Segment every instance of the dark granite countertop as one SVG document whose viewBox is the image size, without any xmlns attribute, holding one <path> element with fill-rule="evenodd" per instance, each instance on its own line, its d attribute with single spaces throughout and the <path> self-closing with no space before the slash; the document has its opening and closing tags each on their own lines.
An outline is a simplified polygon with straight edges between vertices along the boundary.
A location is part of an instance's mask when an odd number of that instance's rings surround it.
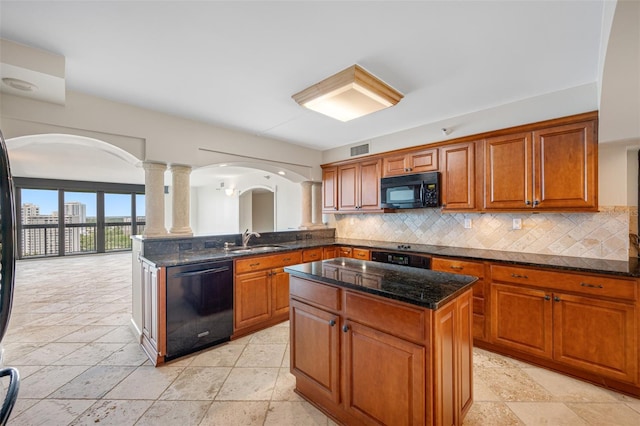
<svg viewBox="0 0 640 426">
<path fill-rule="evenodd" d="M 145 259 L 157 266 L 171 266 L 217 260 L 224 260 L 303 249 L 334 245 L 344 245 L 376 250 L 385 250 L 480 261 L 492 261 L 521 266 L 542 267 L 566 271 L 603 274 L 636 278 L 640 277 L 640 265 L 637 258 L 631 258 L 627 261 L 598 259 L 537 254 L 520 252 L 512 252 L 420 244 L 412 244 L 408 245 L 398 242 L 391 242 L 368 240 L 333 238 L 320 238 L 276 243 L 279 247 L 263 253 L 239 253 L 218 248 L 199 250 L 187 250 L 174 253 L 144 256 Z"/>
<path fill-rule="evenodd" d="M 291 275 L 368 293 L 387 298 L 404 302 L 431 309 L 437 309 L 470 288 L 478 277 L 439 272 L 417 268 L 344 258 L 335 258 L 326 260 L 302 264 L 283 268 Z"/>
</svg>

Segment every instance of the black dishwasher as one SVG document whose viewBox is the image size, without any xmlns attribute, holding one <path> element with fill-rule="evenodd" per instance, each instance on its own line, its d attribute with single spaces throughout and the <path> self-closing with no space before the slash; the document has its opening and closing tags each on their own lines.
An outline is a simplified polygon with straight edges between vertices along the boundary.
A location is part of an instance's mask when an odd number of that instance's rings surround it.
<svg viewBox="0 0 640 426">
<path fill-rule="evenodd" d="M 167 352 L 165 359 L 173 359 L 229 340 L 233 332 L 233 261 L 219 261 L 171 267 L 167 267 L 166 320 Z"/>
</svg>

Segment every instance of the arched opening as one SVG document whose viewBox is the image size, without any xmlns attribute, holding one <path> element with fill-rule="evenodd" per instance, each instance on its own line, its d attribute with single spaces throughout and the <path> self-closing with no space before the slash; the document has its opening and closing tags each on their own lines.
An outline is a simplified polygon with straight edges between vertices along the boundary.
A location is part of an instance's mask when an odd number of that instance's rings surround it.
<svg viewBox="0 0 640 426">
<path fill-rule="evenodd" d="M 133 155 L 109 143 L 88 137 L 65 134 L 42 134 L 18 137 L 6 140 L 16 191 L 16 210 L 18 234 L 18 258 L 110 252 L 131 249 L 131 235 L 142 233 L 145 225 L 144 174 L 139 166 L 140 160 Z"/>
<path fill-rule="evenodd" d="M 256 232 L 272 232 L 276 230 L 276 224 L 277 206 L 275 194 L 277 188 L 259 187 L 251 187 L 243 191 L 239 196 L 239 222 L 241 232 L 246 229 Z"/>
</svg>

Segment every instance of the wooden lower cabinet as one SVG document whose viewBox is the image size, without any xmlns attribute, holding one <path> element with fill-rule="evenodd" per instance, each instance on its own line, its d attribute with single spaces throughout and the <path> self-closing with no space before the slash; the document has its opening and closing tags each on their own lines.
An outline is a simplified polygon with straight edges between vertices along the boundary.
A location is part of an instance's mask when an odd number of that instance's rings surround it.
<svg viewBox="0 0 640 426">
<path fill-rule="evenodd" d="M 469 275 L 477 277 L 478 281 L 473 285 L 473 336 L 476 341 L 486 341 L 488 338 L 487 330 L 488 326 L 486 318 L 487 302 L 488 297 L 485 297 L 486 290 L 485 269 L 485 263 L 477 261 L 471 261 L 452 258 L 440 258 L 433 256 L 431 262 L 431 269 L 433 270 L 451 273 Z"/>
<path fill-rule="evenodd" d="M 339 318 L 336 314 L 319 309 L 292 299 L 290 307 L 290 329 L 292 349 L 291 354 L 291 364 L 297 373 L 299 382 L 306 388 L 311 388 L 336 404 L 340 402 L 340 380 L 339 376 L 340 332 Z"/>
<path fill-rule="evenodd" d="M 344 364 L 345 384 L 344 407 L 349 414 L 367 424 L 403 425 L 422 424 L 425 418 L 426 351 L 425 347 L 352 321 L 348 321 L 344 326 Z"/>
<path fill-rule="evenodd" d="M 296 378 L 296 390 L 338 422 L 351 425 L 460 425 L 472 402 L 472 295 L 470 290 L 436 311 L 421 308 L 292 276 L 291 281 L 290 323 L 291 341 L 291 372 Z"/>
<path fill-rule="evenodd" d="M 281 254 L 243 258 L 235 261 L 234 295 L 234 332 L 233 339 L 289 319 L 289 277 L 282 267 L 302 263 L 302 251 L 295 251 Z"/>
<path fill-rule="evenodd" d="M 493 265 L 492 269 L 490 346 L 486 347 L 580 377 L 599 384 L 640 396 L 639 355 L 639 324 L 636 291 L 637 283 L 633 280 L 546 271 L 542 270 Z"/>
</svg>

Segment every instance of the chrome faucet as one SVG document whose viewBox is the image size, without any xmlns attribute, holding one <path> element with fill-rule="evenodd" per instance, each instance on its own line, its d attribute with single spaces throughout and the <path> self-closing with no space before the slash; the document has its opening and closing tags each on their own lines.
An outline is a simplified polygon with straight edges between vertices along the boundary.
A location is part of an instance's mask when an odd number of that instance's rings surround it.
<svg viewBox="0 0 640 426">
<path fill-rule="evenodd" d="M 242 235 L 242 241 L 243 247 L 247 247 L 249 241 L 252 236 L 256 236 L 256 238 L 260 238 L 260 234 L 256 232 L 249 232 L 247 228 Z"/>
</svg>

